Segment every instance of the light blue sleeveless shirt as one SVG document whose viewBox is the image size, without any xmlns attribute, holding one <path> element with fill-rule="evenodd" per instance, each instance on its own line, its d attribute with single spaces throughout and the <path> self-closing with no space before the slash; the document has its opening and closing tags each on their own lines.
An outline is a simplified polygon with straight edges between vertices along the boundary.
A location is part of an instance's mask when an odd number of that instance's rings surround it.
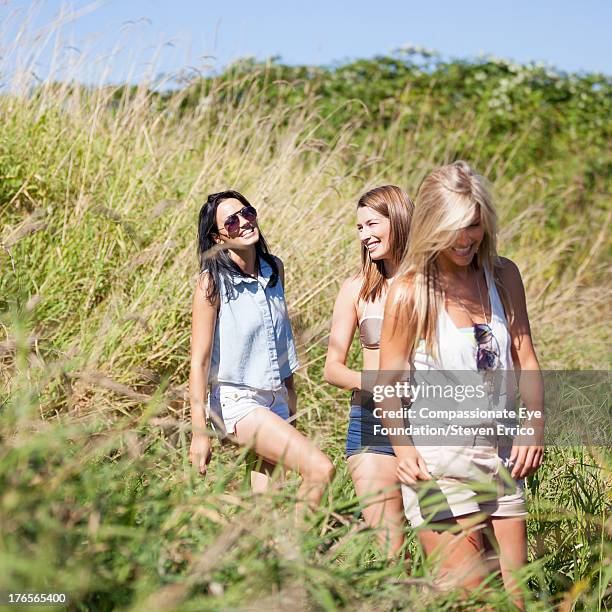
<svg viewBox="0 0 612 612">
<path fill-rule="evenodd" d="M 274 288 L 268 284 L 273 270 L 265 260 L 261 259 L 257 278 L 232 276 L 233 295 L 228 295 L 223 281 L 220 288 L 220 305 L 215 330 L 209 377 L 209 384 L 221 383 L 243 385 L 262 390 L 276 390 L 280 388 L 284 379 L 290 376 L 299 366 L 280 275 Z"/>
</svg>

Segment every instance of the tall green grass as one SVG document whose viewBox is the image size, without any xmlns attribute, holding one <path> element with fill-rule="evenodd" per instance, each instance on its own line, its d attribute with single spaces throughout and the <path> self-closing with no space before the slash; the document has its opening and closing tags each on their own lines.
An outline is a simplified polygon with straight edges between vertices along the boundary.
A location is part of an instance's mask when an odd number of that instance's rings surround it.
<svg viewBox="0 0 612 612">
<path fill-rule="evenodd" d="M 205 88 L 187 87 L 162 98 L 144 83 L 134 87 L 85 87 L 74 82 L 47 82 L 32 89 L 16 76 L 0 98 L 0 243 L 0 383 L 2 390 L 0 418 L 0 589 L 66 590 L 75 609 L 276 609 L 291 607 L 325 609 L 454 609 L 483 605 L 511 609 L 496 577 L 465 602 L 455 593 L 438 593 L 413 534 L 407 532 L 412 566 L 388 565 L 363 524 L 342 456 L 348 409 L 345 395 L 323 383 L 322 368 L 333 301 L 340 281 L 359 267 L 354 214 L 358 195 L 375 184 L 396 183 L 413 195 L 421 178 L 431 167 L 463 156 L 492 177 L 500 221 L 500 252 L 516 260 L 524 276 L 536 348 L 545 369 L 609 369 L 609 177 L 590 174 L 594 158 L 605 169 L 611 151 L 596 137 L 585 151 L 566 150 L 540 163 L 517 158 L 537 127 L 525 120 L 492 145 L 486 116 L 480 122 L 465 104 L 450 110 L 439 127 L 431 114 L 435 98 L 417 108 L 416 129 L 406 126 L 401 112 L 368 130 L 368 114 L 336 122 L 346 103 L 317 95 L 286 99 L 277 95 L 303 83 L 276 83 L 274 67 L 256 65 L 207 80 Z M 261 226 L 274 251 L 286 262 L 287 296 L 301 357 L 299 427 L 333 457 L 338 473 L 326 503 L 310 517 L 308 531 L 296 531 L 290 519 L 296 484 L 291 478 L 276 482 L 268 494 L 253 497 L 246 486 L 245 457 L 235 447 L 216 445 L 208 476 L 201 480 L 188 466 L 189 414 L 186 400 L 191 296 L 196 276 L 195 240 L 197 212 L 206 193 L 232 187 L 244 192 L 260 212 Z M 521 580 L 531 608 L 604 609 L 610 608 L 610 454 L 603 448 L 549 448 L 545 466 L 528 482 L 530 564 Z M 398 104 L 410 104 L 410 91 L 398 92 Z M 358 368 L 360 351 L 354 346 L 349 359 Z"/>
</svg>

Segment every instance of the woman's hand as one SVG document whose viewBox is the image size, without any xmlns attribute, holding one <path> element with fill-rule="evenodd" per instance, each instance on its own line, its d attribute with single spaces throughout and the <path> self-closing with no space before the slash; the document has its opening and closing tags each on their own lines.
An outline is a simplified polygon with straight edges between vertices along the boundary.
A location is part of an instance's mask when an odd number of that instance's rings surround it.
<svg viewBox="0 0 612 612">
<path fill-rule="evenodd" d="M 194 433 L 192 437 L 189 454 L 190 463 L 195 467 L 197 467 L 200 474 L 205 475 L 207 470 L 207 466 L 210 461 L 212 454 L 211 442 L 208 435 L 200 433 Z"/>
<path fill-rule="evenodd" d="M 432 478 L 427 468 L 426 462 L 416 448 L 412 447 L 404 447 L 398 455 L 398 459 L 397 476 L 400 482 L 407 485 L 415 485 L 418 480 L 431 480 Z"/>
<path fill-rule="evenodd" d="M 512 478 L 524 478 L 534 473 L 539 468 L 543 461 L 544 445 L 538 445 L 536 446 L 513 446 L 509 462 L 514 465 L 511 474 Z"/>
<path fill-rule="evenodd" d="M 524 478 L 534 473 L 541 465 L 543 461 L 544 450 L 543 433 L 543 427 L 535 427 L 535 436 L 529 436 L 531 444 L 526 444 L 524 439 L 522 444 L 514 444 L 512 447 L 509 462 L 512 466 L 511 476 L 516 479 L 519 478 Z"/>
</svg>

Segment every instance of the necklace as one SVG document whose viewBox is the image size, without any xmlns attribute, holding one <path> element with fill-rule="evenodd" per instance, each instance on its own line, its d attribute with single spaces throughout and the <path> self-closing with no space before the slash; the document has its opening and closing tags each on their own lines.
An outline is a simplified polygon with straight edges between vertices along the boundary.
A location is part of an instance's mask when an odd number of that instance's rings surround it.
<svg viewBox="0 0 612 612">
<path fill-rule="evenodd" d="M 488 325 L 484 304 L 482 297 L 480 286 L 479 278 L 477 275 L 477 285 L 479 296 L 480 304 L 482 309 L 484 322 Z"/>
<path fill-rule="evenodd" d="M 477 276 L 476 280 L 480 303 L 483 315 L 484 324 L 488 325 L 488 322 L 485 310 L 480 287 L 479 279 Z M 466 306 L 464 302 L 459 296 L 455 296 L 455 298 L 459 304 L 463 309 L 467 315 L 473 325 L 475 325 L 474 319 Z"/>
</svg>

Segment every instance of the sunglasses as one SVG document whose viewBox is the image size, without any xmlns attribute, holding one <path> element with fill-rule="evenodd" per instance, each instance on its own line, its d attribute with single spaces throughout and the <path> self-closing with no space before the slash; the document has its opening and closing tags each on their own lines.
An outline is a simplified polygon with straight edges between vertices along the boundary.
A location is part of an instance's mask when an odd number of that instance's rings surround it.
<svg viewBox="0 0 612 612">
<path fill-rule="evenodd" d="M 487 324 L 474 324 L 474 334 L 477 345 L 477 367 L 478 371 L 486 371 L 495 369 L 498 365 L 499 359 L 499 348 L 494 349 L 494 345 L 497 345 L 497 341 L 492 331 L 491 327 Z"/>
<path fill-rule="evenodd" d="M 251 205 L 247 205 L 240 210 L 226 218 L 223 225 L 228 234 L 229 238 L 235 238 L 240 234 L 241 226 L 240 217 L 241 217 L 250 224 L 254 224 L 257 218 L 257 213 L 255 208 Z M 219 230 L 222 228 L 216 228 Z"/>
</svg>

